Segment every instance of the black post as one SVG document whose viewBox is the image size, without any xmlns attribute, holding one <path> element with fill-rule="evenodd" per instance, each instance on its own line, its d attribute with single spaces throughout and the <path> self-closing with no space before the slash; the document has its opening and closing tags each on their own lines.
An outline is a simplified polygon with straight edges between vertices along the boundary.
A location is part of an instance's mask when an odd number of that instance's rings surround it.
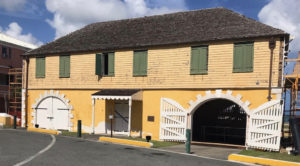
<svg viewBox="0 0 300 166">
<path fill-rule="evenodd" d="M 81 120 L 78 120 L 77 129 L 77 137 L 81 137 Z"/>
<path fill-rule="evenodd" d="M 13 122 L 13 128 L 16 129 L 17 125 L 17 117 L 18 116 L 14 115 L 14 122 L 13 120 L 14 124 Z"/>
<path fill-rule="evenodd" d="M 186 153 L 190 154 L 191 152 L 190 153 L 191 145 L 191 129 L 186 129 L 186 140 L 185 144 L 186 148 Z"/>
</svg>

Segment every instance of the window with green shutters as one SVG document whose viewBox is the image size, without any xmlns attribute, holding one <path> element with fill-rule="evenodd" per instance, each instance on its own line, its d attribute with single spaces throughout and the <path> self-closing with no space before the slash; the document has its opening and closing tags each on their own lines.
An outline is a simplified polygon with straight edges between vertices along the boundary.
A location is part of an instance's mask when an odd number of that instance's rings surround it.
<svg viewBox="0 0 300 166">
<path fill-rule="evenodd" d="M 140 50 L 138 51 L 134 51 L 133 62 L 133 76 L 146 76 L 147 74 L 147 65 L 148 59 L 147 61 L 148 57 L 147 59 L 148 55 L 148 52 L 146 50 L 140 51 Z"/>
<path fill-rule="evenodd" d="M 96 75 L 103 76 L 114 76 L 114 53 L 104 53 L 100 54 L 96 54 L 96 65 L 95 67 Z"/>
<path fill-rule="evenodd" d="M 253 55 L 254 53 L 253 42 L 249 42 L 245 43 L 235 43 L 234 46 L 234 50 L 233 67 L 233 72 L 239 73 L 242 72 L 253 72 Z"/>
<path fill-rule="evenodd" d="M 191 50 L 191 61 L 190 70 L 190 74 L 207 74 L 208 66 L 208 46 L 198 46 L 196 47 L 192 47 Z"/>
<path fill-rule="evenodd" d="M 36 57 L 36 78 L 45 78 L 45 57 Z"/>
<path fill-rule="evenodd" d="M 70 76 L 70 56 L 68 55 L 62 55 L 61 57 L 60 55 L 59 64 L 59 77 L 64 78 L 69 78 Z"/>
</svg>

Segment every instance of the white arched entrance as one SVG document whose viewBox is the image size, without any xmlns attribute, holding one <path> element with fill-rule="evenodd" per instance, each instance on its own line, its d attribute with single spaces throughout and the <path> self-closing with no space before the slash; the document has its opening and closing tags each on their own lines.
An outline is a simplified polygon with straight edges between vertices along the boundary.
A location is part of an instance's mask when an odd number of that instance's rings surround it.
<svg viewBox="0 0 300 166">
<path fill-rule="evenodd" d="M 192 129 L 193 139 L 195 139 L 197 133 L 197 136 L 201 129 L 201 137 L 208 137 L 204 135 L 210 130 L 218 133 L 228 133 L 221 137 L 231 137 L 232 142 L 231 143 L 235 144 L 233 140 L 233 134 L 228 134 L 232 131 L 237 133 L 242 132 L 241 136 L 245 139 L 236 141 L 237 142 L 241 142 L 236 144 L 245 144 L 247 137 L 247 125 L 250 113 L 250 109 L 248 107 L 251 103 L 248 101 L 244 102 L 241 100 L 242 96 L 238 94 L 237 96 L 233 96 L 231 91 L 227 91 L 226 93 L 222 93 L 222 90 L 216 90 L 215 94 L 210 91 L 206 91 L 205 96 L 197 95 L 197 100 L 188 102 L 190 106 L 187 110 L 188 114 L 188 128 Z M 217 125 L 223 119 L 217 120 L 217 117 L 210 117 L 206 114 L 212 114 L 213 110 L 214 104 L 223 103 L 232 103 L 233 106 L 240 107 L 240 109 L 236 109 L 235 112 L 243 112 L 237 115 L 241 117 L 235 117 L 231 114 L 234 112 L 228 113 L 222 117 L 226 118 L 230 119 L 245 119 L 236 124 L 237 126 L 227 125 L 229 126 L 223 125 Z M 211 108 L 210 112 L 205 112 L 209 110 L 204 111 L 199 110 L 207 106 L 209 103 Z M 213 119 L 214 122 L 212 123 L 209 122 L 209 118 Z M 201 138 L 201 141 L 210 141 L 210 139 L 204 140 Z M 217 113 L 212 116 L 221 116 Z M 234 120 L 231 120 L 231 122 L 238 122 Z M 200 123 L 205 123 L 200 126 L 199 127 Z M 200 141 L 200 137 L 198 140 L 193 140 L 196 141 Z M 233 117 L 225 117 L 229 115 Z M 207 123 L 205 124 L 206 119 L 207 117 Z M 197 122 L 201 119 L 202 122 Z M 221 143 L 226 143 L 225 140 Z M 221 105 L 215 107 L 222 107 Z M 212 138 L 211 140 L 213 143 L 214 141 Z M 200 111 L 201 115 L 199 115 L 199 111 Z M 201 117 L 200 119 L 197 117 Z M 197 110 L 197 115 L 196 113 Z"/>
<path fill-rule="evenodd" d="M 40 95 L 40 98 L 36 100 L 36 105 L 35 103 L 32 107 L 33 111 L 34 111 L 32 115 L 34 118 L 33 122 L 32 122 L 34 126 L 41 128 L 57 130 L 71 130 L 72 125 L 71 120 L 72 116 L 71 112 L 72 106 L 68 104 L 70 100 L 64 99 L 64 95 L 60 95 L 58 91 L 55 93 L 51 90 L 49 94 L 47 91 L 43 94 L 45 95 Z"/>
</svg>

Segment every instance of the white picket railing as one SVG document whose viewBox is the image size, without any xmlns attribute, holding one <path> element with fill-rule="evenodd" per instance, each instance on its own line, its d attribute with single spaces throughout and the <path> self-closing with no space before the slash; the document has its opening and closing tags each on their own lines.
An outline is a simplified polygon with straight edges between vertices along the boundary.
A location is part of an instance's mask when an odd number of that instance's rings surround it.
<svg viewBox="0 0 300 166">
<path fill-rule="evenodd" d="M 280 100 L 273 100 L 262 105 L 256 109 L 252 112 L 251 113 L 248 126 L 248 134 L 246 142 L 246 146 L 250 148 L 260 149 L 272 151 L 279 151 L 280 149 L 280 141 L 282 125 L 283 111 L 283 104 L 280 103 Z"/>
<path fill-rule="evenodd" d="M 185 141 L 186 139 L 185 132 L 186 134 L 186 127 L 187 113 L 183 107 L 172 99 L 165 98 L 161 98 L 161 102 L 160 129 L 160 138 L 161 140 L 172 141 Z"/>
</svg>

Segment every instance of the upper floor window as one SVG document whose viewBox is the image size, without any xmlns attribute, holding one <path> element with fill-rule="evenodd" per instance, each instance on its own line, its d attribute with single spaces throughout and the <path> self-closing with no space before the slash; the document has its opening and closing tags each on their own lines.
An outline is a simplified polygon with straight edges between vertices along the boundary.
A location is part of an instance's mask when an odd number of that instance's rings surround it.
<svg viewBox="0 0 300 166">
<path fill-rule="evenodd" d="M 43 56 L 38 56 L 40 57 L 36 57 L 36 78 L 44 78 L 45 76 L 45 57 Z"/>
<path fill-rule="evenodd" d="M 9 83 L 9 76 L 4 74 L 0 74 L 0 85 L 8 85 Z"/>
<path fill-rule="evenodd" d="M 112 52 L 110 53 L 108 53 L 96 54 L 96 65 L 95 67 L 96 75 L 105 76 L 114 76 L 114 53 Z"/>
<path fill-rule="evenodd" d="M 208 66 L 208 46 L 198 46 L 196 47 L 192 47 L 191 50 L 191 61 L 190 70 L 190 74 L 207 74 Z"/>
<path fill-rule="evenodd" d="M 68 55 L 61 55 L 59 59 L 59 77 L 62 78 L 69 78 L 70 76 L 70 56 Z"/>
<path fill-rule="evenodd" d="M 239 73 L 242 72 L 253 72 L 253 57 L 254 51 L 253 42 L 246 42 L 242 43 L 235 43 L 234 46 L 234 50 L 233 67 L 233 72 Z"/>
<path fill-rule="evenodd" d="M 11 48 L 6 47 L 2 46 L 2 58 L 6 58 L 4 59 L 9 58 L 10 60 L 11 56 L 11 51 L 12 53 Z"/>
<path fill-rule="evenodd" d="M 146 50 L 141 50 L 137 51 L 134 51 L 133 62 L 133 76 L 146 76 L 147 74 L 147 64 L 148 60 L 147 60 L 148 55 L 148 51 Z"/>
</svg>

